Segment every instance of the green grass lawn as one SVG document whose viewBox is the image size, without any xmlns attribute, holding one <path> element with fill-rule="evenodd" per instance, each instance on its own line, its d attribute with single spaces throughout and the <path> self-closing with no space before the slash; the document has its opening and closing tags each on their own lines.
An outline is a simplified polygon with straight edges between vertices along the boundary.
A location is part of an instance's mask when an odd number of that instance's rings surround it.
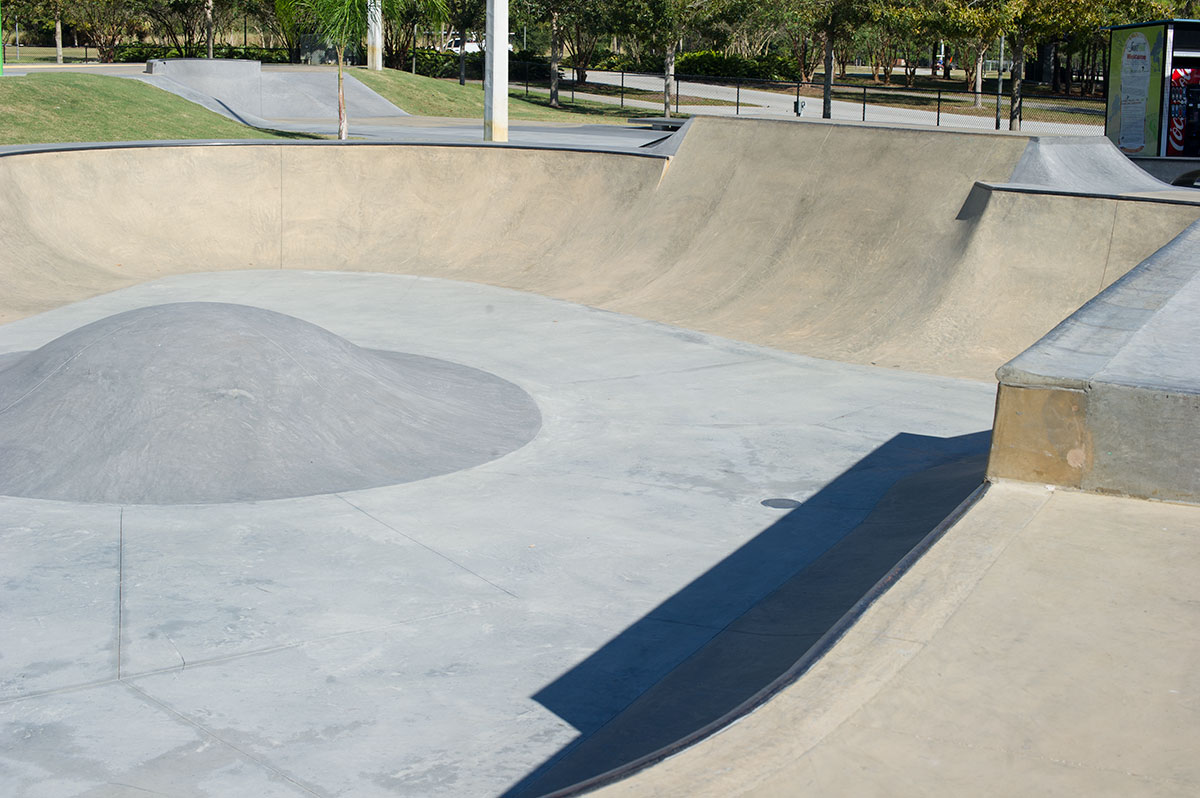
<svg viewBox="0 0 1200 798">
<path fill-rule="evenodd" d="M 467 118 L 483 118 L 485 97 L 479 83 L 460 85 L 453 79 L 437 79 L 390 69 L 375 73 L 364 69 L 356 69 L 351 73 L 364 84 L 399 107 L 416 116 Z M 641 112 L 615 105 L 579 99 L 571 102 L 568 90 L 560 93 L 561 109 L 550 108 L 547 97 L 532 94 L 526 97 L 523 89 L 510 89 L 509 117 L 513 120 L 604 123 L 624 124 L 626 119 Z"/>
<path fill-rule="evenodd" d="M 14 67 L 33 62 L 52 63 L 56 62 L 56 49 L 52 46 L 47 47 L 27 45 L 22 45 L 19 50 L 20 58 L 17 58 L 18 51 L 14 45 L 8 44 L 4 49 L 5 64 Z M 63 46 L 64 63 L 84 63 L 85 57 L 92 62 L 98 62 L 99 54 L 95 47 L 73 47 Z"/>
<path fill-rule="evenodd" d="M 138 81 L 116 77 L 64 72 L 0 77 L 0 144 L 199 139 L 315 138 L 308 135 L 283 133 L 246 127 L 181 98 Z"/>
</svg>

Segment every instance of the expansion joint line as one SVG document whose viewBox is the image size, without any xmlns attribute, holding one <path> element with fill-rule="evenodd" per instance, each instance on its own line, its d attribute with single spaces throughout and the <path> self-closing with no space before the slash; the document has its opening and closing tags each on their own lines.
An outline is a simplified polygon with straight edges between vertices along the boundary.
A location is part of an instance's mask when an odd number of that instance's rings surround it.
<svg viewBox="0 0 1200 798">
<path fill-rule="evenodd" d="M 516 594 L 504 587 L 488 579 L 484 576 L 429 545 L 414 537 L 407 534 L 355 504 L 341 494 L 335 494 L 339 499 L 361 514 L 398 535 L 423 548 L 454 566 L 513 598 L 520 598 Z"/>
<path fill-rule="evenodd" d="M 284 246 L 285 226 L 284 175 L 285 171 L 284 158 L 284 147 L 277 145 L 276 149 L 279 155 L 279 186 L 278 209 L 279 222 L 278 239 L 278 267 L 281 271 L 284 267 Z"/>
<path fill-rule="evenodd" d="M 309 795 L 318 796 L 319 794 L 270 762 L 245 748 L 240 747 L 190 716 L 161 701 L 143 689 L 134 682 L 123 682 L 129 689 L 164 712 L 191 727 L 201 734 L 224 746 L 228 747 L 247 760 L 272 773 Z"/>
<path fill-rule="evenodd" d="M 118 595 L 116 644 L 117 658 L 117 681 L 122 680 L 123 605 L 123 557 L 124 553 L 123 536 L 123 519 L 124 509 L 122 505 L 119 512 L 118 568 Z"/>
</svg>

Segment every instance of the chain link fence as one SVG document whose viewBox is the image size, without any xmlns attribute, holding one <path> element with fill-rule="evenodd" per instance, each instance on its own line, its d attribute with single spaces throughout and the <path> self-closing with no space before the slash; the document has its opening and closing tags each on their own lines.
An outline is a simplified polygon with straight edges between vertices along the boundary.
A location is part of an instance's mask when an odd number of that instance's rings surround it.
<svg viewBox="0 0 1200 798">
<path fill-rule="evenodd" d="M 739 78 L 719 78 L 679 74 L 667 85 L 662 75 L 644 73 L 588 71 L 583 82 L 564 78 L 559 91 L 567 96 L 614 103 L 638 113 L 664 113 L 669 106 L 671 113 L 764 116 L 821 117 L 824 84 L 817 82 L 781 82 Z M 832 115 L 833 119 L 977 129 L 1010 130 L 1010 99 L 1007 91 L 1000 95 L 945 89 L 908 88 L 899 86 L 834 83 L 832 90 Z M 1067 133 L 1081 135 L 1103 135 L 1106 105 L 1103 98 L 1031 96 L 1024 97 L 1018 116 L 1020 130 L 1029 133 Z M 522 85 L 527 94 L 549 92 L 545 64 L 536 78 L 527 66 L 515 62 L 509 70 L 514 84 Z"/>
<path fill-rule="evenodd" d="M 638 115 L 662 115 L 669 108 L 673 114 L 708 114 L 797 117 L 822 117 L 823 84 L 818 82 L 787 82 L 677 74 L 668 85 L 661 74 L 591 70 L 580 76 L 568 71 L 560 82 L 560 95 L 616 105 Z M 907 88 L 901 86 L 834 83 L 832 93 L 832 119 L 992 130 L 1010 130 L 1010 102 L 1007 87 L 1001 96 L 946 89 Z M 1103 135 L 1106 109 L 1104 98 L 1033 95 L 1024 96 L 1018 115 L 1020 130 L 1027 133 L 1064 133 L 1080 135 Z M 528 96 L 549 94 L 550 70 L 546 61 L 510 61 L 510 84 Z M 423 50 L 414 51 L 410 68 L 421 74 L 442 77 L 458 76 L 458 58 L 456 54 Z M 296 60 L 298 54 L 282 48 L 244 48 L 221 45 L 218 57 L 249 58 L 268 63 L 285 63 Z M 118 47 L 119 61 L 138 61 L 179 55 L 171 47 L 136 44 Z M 483 53 L 467 55 L 467 79 L 482 80 Z"/>
</svg>

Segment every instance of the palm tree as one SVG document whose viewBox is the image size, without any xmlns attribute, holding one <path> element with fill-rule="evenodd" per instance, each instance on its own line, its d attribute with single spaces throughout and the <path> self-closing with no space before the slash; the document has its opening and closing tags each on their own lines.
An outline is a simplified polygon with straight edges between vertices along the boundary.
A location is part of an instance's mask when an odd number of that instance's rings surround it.
<svg viewBox="0 0 1200 798">
<path fill-rule="evenodd" d="M 366 37 L 368 5 L 372 0 L 300 0 L 300 4 L 311 13 L 321 34 L 334 45 L 337 61 L 338 124 L 338 139 L 344 140 L 348 139 L 348 123 L 345 105 L 343 69 L 346 49 L 349 44 L 361 42 Z"/>
<path fill-rule="evenodd" d="M 337 58 L 338 92 L 338 139 L 345 140 L 348 136 L 348 123 L 345 104 L 343 71 L 346 48 L 350 45 L 359 43 L 367 36 L 368 16 L 371 7 L 390 15 L 397 12 L 399 4 L 394 0 L 294 0 L 298 5 L 309 13 L 316 22 L 319 32 L 333 44 Z M 409 0 L 431 16 L 444 16 L 446 12 L 445 0 Z"/>
</svg>

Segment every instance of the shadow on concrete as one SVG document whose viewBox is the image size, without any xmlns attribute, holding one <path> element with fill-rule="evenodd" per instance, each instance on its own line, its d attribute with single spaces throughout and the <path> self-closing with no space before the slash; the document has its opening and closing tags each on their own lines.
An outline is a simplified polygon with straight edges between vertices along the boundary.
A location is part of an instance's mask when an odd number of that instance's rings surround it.
<svg viewBox="0 0 1200 798">
<path fill-rule="evenodd" d="M 990 431 L 950 438 L 898 434 L 533 697 L 580 731 L 579 737 L 505 792 L 505 798 L 529 798 L 558 791 L 658 751 L 724 717 L 781 677 L 982 482 L 985 470 Z"/>
</svg>

